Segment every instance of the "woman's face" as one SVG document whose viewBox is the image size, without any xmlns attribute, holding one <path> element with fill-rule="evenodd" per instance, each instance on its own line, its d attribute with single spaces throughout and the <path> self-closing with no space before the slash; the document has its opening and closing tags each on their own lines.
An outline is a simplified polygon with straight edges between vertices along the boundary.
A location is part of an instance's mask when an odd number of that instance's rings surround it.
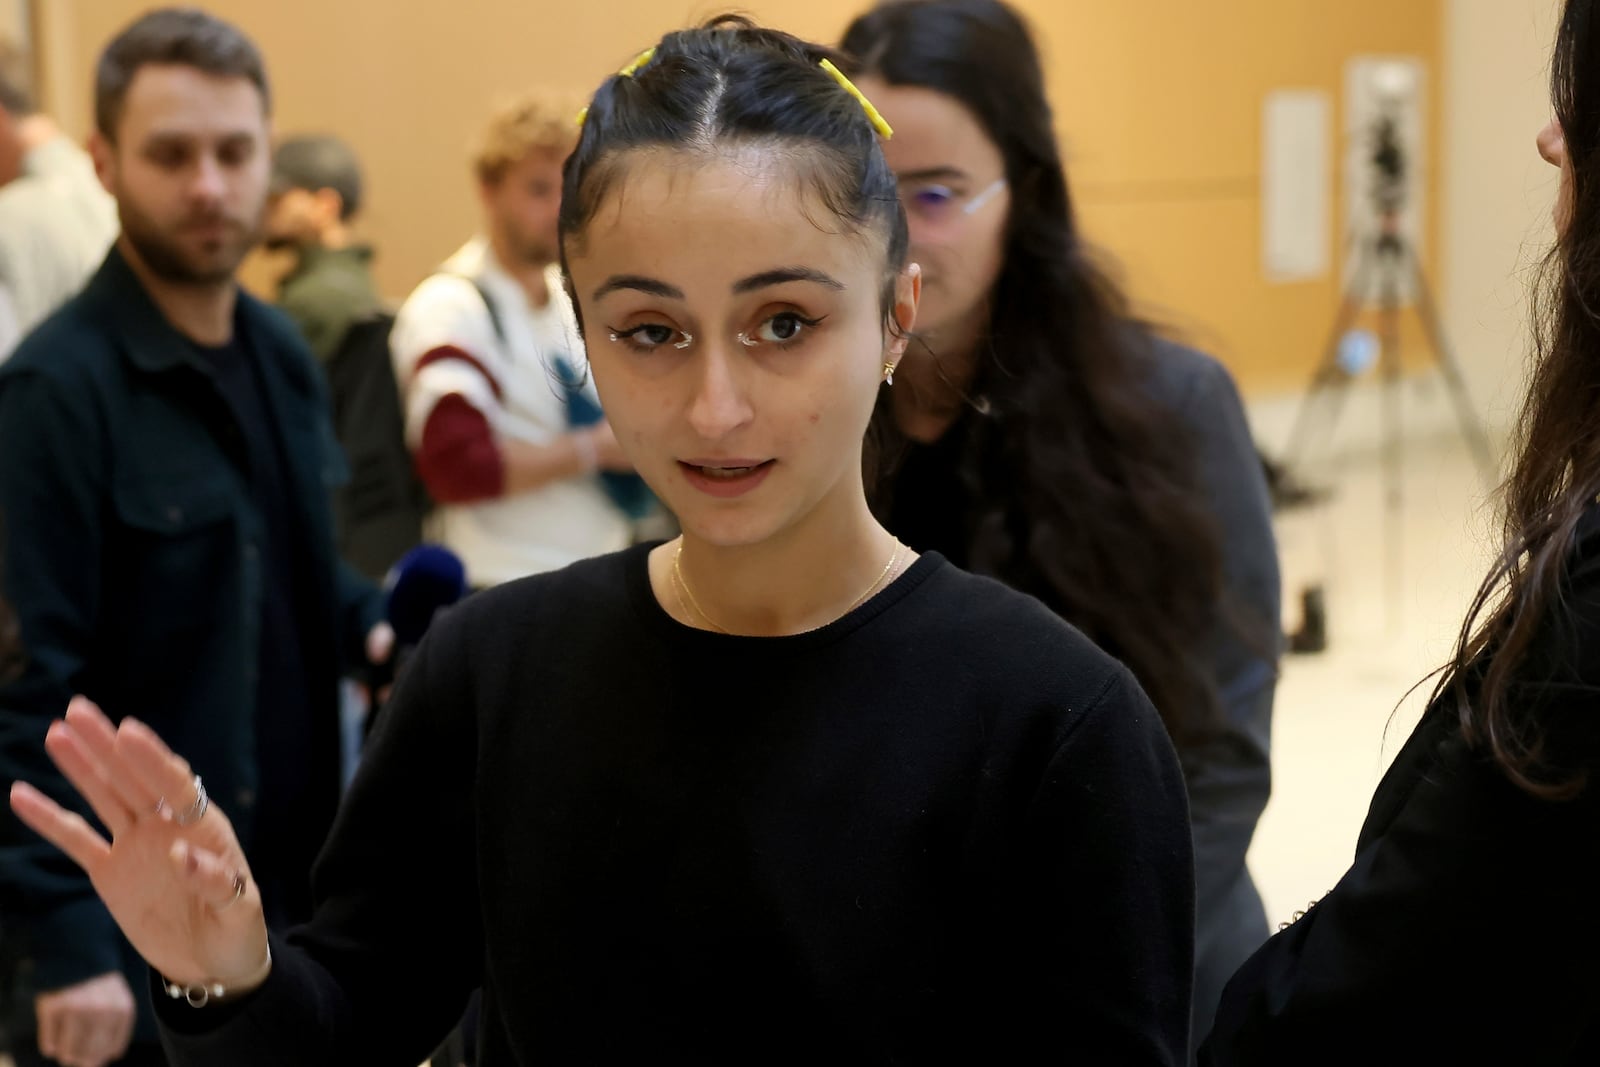
<svg viewBox="0 0 1600 1067">
<path fill-rule="evenodd" d="M 690 534 L 719 545 L 753 544 L 790 530 L 828 503 L 860 507 L 862 444 L 887 361 L 898 360 L 905 344 L 886 328 L 881 299 L 885 276 L 885 238 L 831 225 L 828 210 L 796 178 L 783 153 L 746 151 L 712 159 L 654 150 L 623 159 L 617 182 L 585 230 L 567 241 L 568 269 L 585 325 L 587 352 L 604 408 L 625 453 Z M 896 279 L 896 318 L 908 329 L 915 317 L 918 285 L 913 267 Z"/>
<path fill-rule="evenodd" d="M 882 146 L 887 160 L 898 178 L 909 225 L 911 259 L 923 267 L 925 295 L 919 315 L 919 331 L 931 338 L 987 321 L 987 299 L 1001 273 L 1011 197 L 1002 156 L 974 115 L 950 96 L 926 88 L 892 85 L 869 75 L 856 83 L 894 128 L 894 136 Z"/>
<path fill-rule="evenodd" d="M 1555 225 L 1558 233 L 1564 233 L 1570 220 L 1572 209 L 1572 168 L 1566 145 L 1564 133 L 1558 121 L 1553 118 L 1539 133 L 1536 141 L 1540 157 L 1560 169 L 1560 180 L 1554 214 Z"/>
</svg>

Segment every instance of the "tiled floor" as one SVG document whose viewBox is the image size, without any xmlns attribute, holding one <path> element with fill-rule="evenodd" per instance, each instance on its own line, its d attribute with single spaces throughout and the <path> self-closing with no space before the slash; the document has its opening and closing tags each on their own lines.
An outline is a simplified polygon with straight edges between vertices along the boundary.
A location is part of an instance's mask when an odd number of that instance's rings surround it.
<svg viewBox="0 0 1600 1067">
<path fill-rule="evenodd" d="M 1448 440 L 1406 446 L 1402 505 L 1397 515 L 1385 506 L 1383 467 L 1375 456 L 1352 460 L 1328 475 L 1339 488 L 1332 501 L 1313 511 L 1280 516 L 1279 532 L 1286 591 L 1317 579 L 1327 584 L 1330 644 L 1327 653 L 1286 659 L 1275 705 L 1274 796 L 1260 826 L 1249 861 L 1274 924 L 1329 890 L 1346 868 L 1374 786 L 1419 717 L 1430 686 L 1425 685 L 1401 704 L 1407 691 L 1448 657 L 1457 628 L 1490 556 L 1494 518 L 1483 484 L 1460 442 Z M 1286 624 L 1298 619 L 1298 603 L 1288 604 Z"/>
</svg>

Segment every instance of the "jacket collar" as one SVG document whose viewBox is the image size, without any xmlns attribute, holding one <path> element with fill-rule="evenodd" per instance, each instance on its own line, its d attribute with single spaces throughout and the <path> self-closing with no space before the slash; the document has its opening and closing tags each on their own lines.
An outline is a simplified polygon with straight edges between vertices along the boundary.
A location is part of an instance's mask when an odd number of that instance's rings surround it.
<svg viewBox="0 0 1600 1067">
<path fill-rule="evenodd" d="M 98 303 L 131 362 L 140 369 L 150 372 L 162 372 L 185 366 L 206 369 L 194 347 L 164 316 L 123 254 L 119 244 L 114 244 L 103 263 L 86 287 L 86 296 Z M 235 328 L 248 328 L 249 311 L 241 291 Z"/>
</svg>

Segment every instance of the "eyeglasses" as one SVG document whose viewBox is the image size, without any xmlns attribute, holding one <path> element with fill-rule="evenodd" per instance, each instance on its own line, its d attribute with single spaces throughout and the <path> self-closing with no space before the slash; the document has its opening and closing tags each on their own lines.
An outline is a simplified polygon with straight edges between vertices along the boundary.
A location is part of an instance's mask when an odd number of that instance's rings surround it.
<svg viewBox="0 0 1600 1067">
<path fill-rule="evenodd" d="M 904 183 L 900 186 L 900 197 L 908 215 L 930 222 L 952 221 L 974 215 L 999 194 L 1007 185 L 1007 179 L 1001 176 L 974 194 L 963 194 L 942 183 L 928 182 Z"/>
</svg>

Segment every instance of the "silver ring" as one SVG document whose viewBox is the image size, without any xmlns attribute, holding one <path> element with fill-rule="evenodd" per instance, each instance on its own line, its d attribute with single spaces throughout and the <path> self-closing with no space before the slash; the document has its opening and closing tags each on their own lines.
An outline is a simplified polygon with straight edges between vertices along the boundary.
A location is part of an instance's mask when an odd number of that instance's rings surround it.
<svg viewBox="0 0 1600 1067">
<path fill-rule="evenodd" d="M 214 910 L 219 912 L 230 908 L 242 898 L 247 884 L 247 880 L 241 871 L 235 870 L 233 874 L 233 883 L 234 893 L 231 899 L 226 903 Z"/>
<path fill-rule="evenodd" d="M 154 815 L 159 818 L 163 817 L 167 810 L 166 802 L 164 797 L 159 797 L 154 807 Z"/>
<path fill-rule="evenodd" d="M 200 821 L 204 816 L 209 806 L 209 799 L 200 776 L 196 775 L 193 782 L 196 796 L 191 805 L 183 811 L 174 814 L 174 822 L 180 827 L 189 827 Z"/>
</svg>

